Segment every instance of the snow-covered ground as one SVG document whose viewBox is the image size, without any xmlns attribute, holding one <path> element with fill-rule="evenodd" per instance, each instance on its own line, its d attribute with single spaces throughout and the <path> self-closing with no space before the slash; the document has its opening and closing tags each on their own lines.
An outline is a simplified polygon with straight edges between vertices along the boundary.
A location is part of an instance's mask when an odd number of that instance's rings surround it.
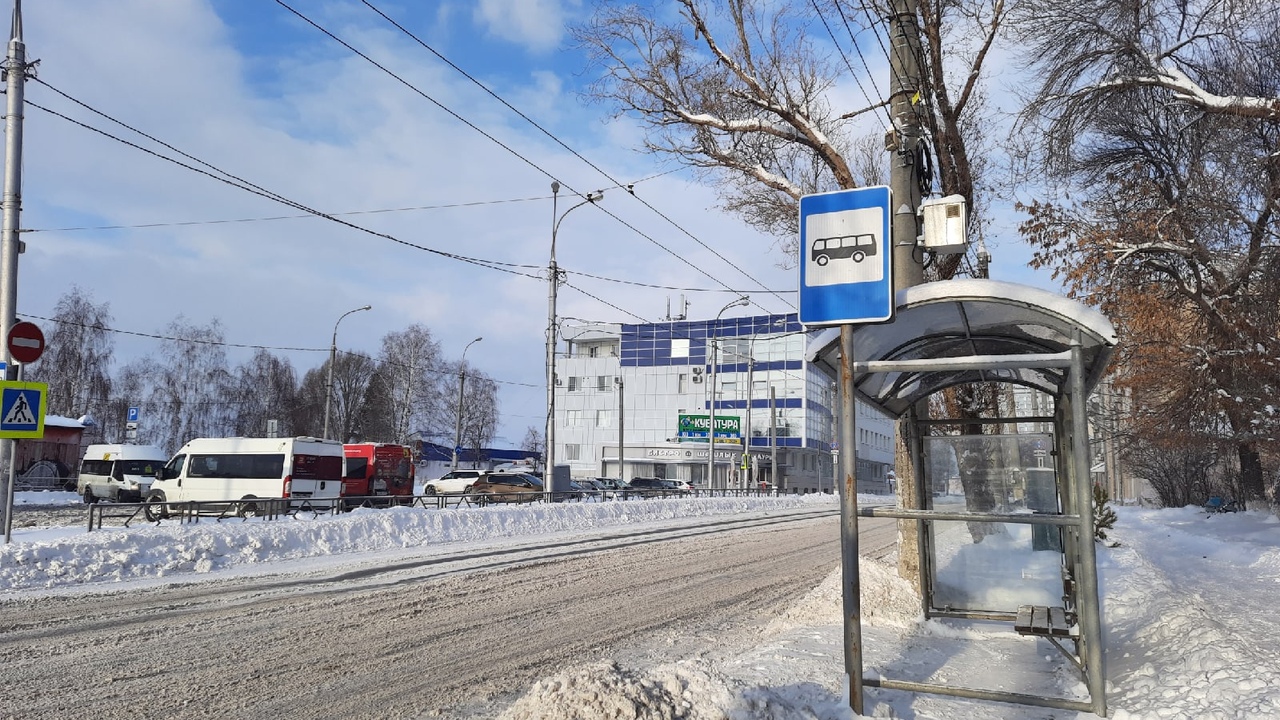
<svg viewBox="0 0 1280 720">
<path fill-rule="evenodd" d="M 1280 519 L 1263 511 L 1209 516 L 1199 509 L 1148 510 L 1119 507 L 1114 549 L 1099 547 L 1109 714 L 1122 720 L 1179 718 L 1246 719 L 1280 717 L 1280 624 L 1274 602 L 1280 595 Z M 352 554 L 505 537 L 524 539 L 541 532 L 585 533 L 616 525 L 680 523 L 682 518 L 758 512 L 771 507 L 837 503 L 831 495 L 782 498 L 705 499 L 477 509 L 443 512 L 408 509 L 357 511 L 341 517 L 112 529 L 87 533 L 81 526 L 15 528 L 12 543 L 0 549 L 0 590 L 8 597 L 79 592 L 335 563 Z M 844 680 L 838 569 L 826 581 L 765 629 L 754 651 L 717 664 L 697 660 L 641 669 L 610 664 L 569 668 L 540 682 L 502 715 L 506 720 L 631 717 L 644 718 L 849 718 Z M 1004 626 L 959 626 L 921 619 L 911 590 L 885 563 L 862 561 L 864 661 L 869 673 L 1026 693 L 1086 699 L 1080 677 L 1046 641 L 1015 636 Z M 866 714 L 874 717 L 977 719 L 1088 718 L 1089 714 L 867 688 Z M 19 493 L 17 503 L 79 502 L 73 494 Z"/>
</svg>

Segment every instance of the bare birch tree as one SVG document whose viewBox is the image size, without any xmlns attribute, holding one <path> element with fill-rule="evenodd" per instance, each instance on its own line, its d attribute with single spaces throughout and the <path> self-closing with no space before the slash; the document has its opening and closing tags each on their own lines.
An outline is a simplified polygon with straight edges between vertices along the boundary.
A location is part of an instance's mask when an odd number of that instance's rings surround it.
<svg viewBox="0 0 1280 720">
<path fill-rule="evenodd" d="M 441 402 L 441 353 L 439 344 L 426 326 L 415 324 L 401 331 L 390 333 L 383 337 L 379 363 L 379 374 L 385 386 L 380 407 L 375 411 L 384 415 L 389 427 L 388 441 L 406 444 L 413 432 L 426 429 Z"/>
<path fill-rule="evenodd" d="M 248 437 L 261 437 L 266 435 L 267 420 L 277 420 L 277 436 L 285 437 L 298 434 L 292 424 L 292 412 L 297 402 L 298 388 L 297 375 L 288 359 L 277 357 L 267 350 L 259 348 L 250 360 L 236 368 L 234 375 L 234 387 L 231 399 L 233 411 L 233 434 Z"/>
<path fill-rule="evenodd" d="M 46 340 L 46 348 L 39 361 L 31 367 L 28 379 L 48 384 L 48 412 L 74 418 L 88 414 L 97 421 L 100 416 L 105 416 L 111 388 L 110 375 L 114 344 L 108 328 L 112 320 L 109 303 L 95 304 L 90 293 L 79 287 L 74 287 L 60 298 L 55 308 L 52 328 Z"/>
<path fill-rule="evenodd" d="M 148 387 L 145 402 L 148 434 L 156 444 L 174 451 L 188 440 L 198 437 L 220 437 L 228 434 L 232 427 L 231 394 L 231 380 L 224 349 L 225 339 L 220 321 L 215 319 L 205 326 L 193 325 L 180 315 L 160 333 L 173 339 L 163 342 L 154 356 L 139 366 L 145 369 Z"/>
</svg>

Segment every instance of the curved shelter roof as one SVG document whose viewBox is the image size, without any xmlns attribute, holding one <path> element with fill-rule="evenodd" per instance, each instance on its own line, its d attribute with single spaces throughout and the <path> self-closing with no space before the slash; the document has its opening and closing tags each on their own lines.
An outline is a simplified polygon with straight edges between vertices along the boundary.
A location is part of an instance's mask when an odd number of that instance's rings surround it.
<svg viewBox="0 0 1280 720">
<path fill-rule="evenodd" d="M 1117 340 L 1110 321 L 1096 309 L 1060 295 L 1026 285 L 983 279 L 961 279 L 920 284 L 898 291 L 896 317 L 892 323 L 860 326 L 854 331 L 854 385 L 860 398 L 896 418 L 921 399 L 953 385 L 976 382 L 1009 382 L 1038 389 L 1057 397 L 1067 389 L 1069 360 L 1073 338 L 1080 337 L 1086 389 L 1091 389 L 1105 371 Z M 834 377 L 839 377 L 839 327 L 824 329 L 809 342 L 807 359 Z"/>
</svg>

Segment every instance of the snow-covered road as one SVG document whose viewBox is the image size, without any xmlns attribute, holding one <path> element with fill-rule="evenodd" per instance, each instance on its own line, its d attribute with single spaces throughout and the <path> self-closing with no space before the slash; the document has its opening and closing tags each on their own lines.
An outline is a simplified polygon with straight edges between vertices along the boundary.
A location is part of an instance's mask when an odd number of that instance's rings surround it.
<svg viewBox="0 0 1280 720">
<path fill-rule="evenodd" d="M 838 524 L 832 507 L 717 519 L 695 518 L 680 526 L 630 526 L 560 538 L 505 539 L 413 553 L 355 555 L 346 564 L 298 574 L 257 576 L 85 596 L 33 598 L 5 603 L 0 665 L 11 707 L 23 707 L 23 718 L 289 717 L 294 718 L 369 717 L 373 707 L 379 717 L 490 717 L 541 678 L 578 662 L 607 658 L 647 665 L 750 647 L 760 627 L 822 581 L 839 562 Z M 866 522 L 863 552 L 889 554 L 896 540 L 892 521 Z"/>
</svg>

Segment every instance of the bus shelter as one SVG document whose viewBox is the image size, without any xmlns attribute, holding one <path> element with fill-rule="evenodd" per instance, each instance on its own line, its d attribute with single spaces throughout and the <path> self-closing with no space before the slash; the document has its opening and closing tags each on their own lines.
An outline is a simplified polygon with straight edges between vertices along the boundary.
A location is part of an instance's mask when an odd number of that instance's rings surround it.
<svg viewBox="0 0 1280 720">
<path fill-rule="evenodd" d="M 898 507 L 859 508 L 847 478 L 842 488 L 846 667 L 850 677 L 850 701 L 860 707 L 862 686 L 956 696 L 1106 714 L 1086 402 L 1108 364 L 1116 342 L 1114 328 L 1102 313 L 1081 303 L 1034 287 L 982 279 L 963 279 L 922 284 L 897 292 L 895 320 L 887 324 L 860 326 L 853 331 L 849 365 L 855 395 L 888 415 L 902 421 L 913 474 L 898 481 L 913 483 L 912 502 Z M 925 617 L 1007 622 L 1012 633 L 1043 637 L 1068 657 L 1082 675 L 1090 701 L 890 677 L 879 671 L 863 676 L 857 548 L 857 516 L 898 518 L 913 523 L 919 556 L 919 589 Z M 999 417 L 939 417 L 942 405 L 929 399 L 951 387 L 976 384 L 1001 394 Z M 809 346 L 809 361 L 839 379 L 842 341 L 837 327 L 816 334 Z M 1020 387 L 1023 397 L 1048 398 L 1045 404 L 1010 402 Z"/>
</svg>

